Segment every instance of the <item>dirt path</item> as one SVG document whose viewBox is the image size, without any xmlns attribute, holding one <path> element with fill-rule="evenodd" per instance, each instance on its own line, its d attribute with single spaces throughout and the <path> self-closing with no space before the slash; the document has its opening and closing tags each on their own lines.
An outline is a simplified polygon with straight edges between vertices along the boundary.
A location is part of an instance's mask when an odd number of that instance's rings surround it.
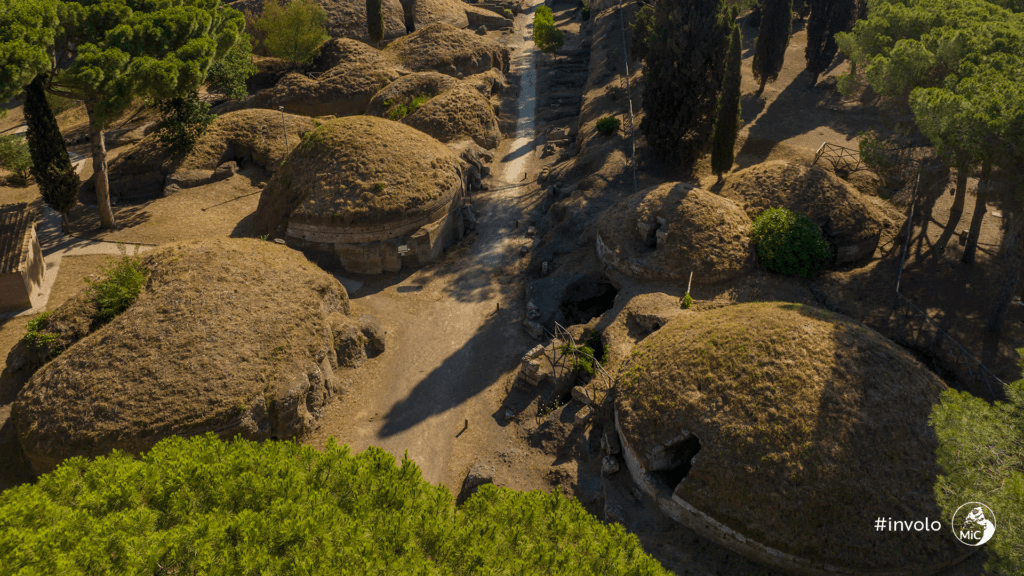
<svg viewBox="0 0 1024 576">
<path fill-rule="evenodd" d="M 528 27 L 529 15 L 520 14 L 508 45 L 514 50 L 509 78 L 519 85 L 516 131 L 500 144 L 488 180 L 490 191 L 478 193 L 471 199 L 478 218 L 477 233 L 453 248 L 441 262 L 409 274 L 397 284 L 394 276 L 360 278 L 366 285 L 353 300 L 354 311 L 378 316 L 388 329 L 388 351 L 367 363 L 360 380 L 352 383 L 340 402 L 333 403 L 320 431 L 309 442 L 320 446 L 331 436 L 358 451 L 376 445 L 400 457 L 405 453 L 420 466 L 427 482 L 445 484 L 456 493 L 466 470 L 483 453 L 509 446 L 513 432 L 499 412 L 517 359 L 531 344 L 520 327 L 522 311 L 515 301 L 521 289 L 511 271 L 521 264 L 520 247 L 527 244 L 525 214 L 540 195 L 534 151 L 535 113 L 535 48 Z"/>
</svg>

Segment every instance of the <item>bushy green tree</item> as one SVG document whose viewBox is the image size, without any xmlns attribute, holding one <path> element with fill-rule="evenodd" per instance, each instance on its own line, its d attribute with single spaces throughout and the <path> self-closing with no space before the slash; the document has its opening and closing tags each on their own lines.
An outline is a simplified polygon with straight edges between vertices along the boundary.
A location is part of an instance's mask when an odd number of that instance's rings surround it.
<svg viewBox="0 0 1024 576">
<path fill-rule="evenodd" d="M 102 226 L 108 228 L 115 224 L 110 204 L 104 132 L 108 123 L 119 115 L 137 98 L 159 100 L 188 92 L 201 86 L 212 63 L 233 46 L 243 25 L 243 16 L 218 0 L 106 0 L 102 1 L 22 0 L 5 0 L 0 14 L 0 100 L 6 100 L 18 93 L 38 75 L 47 74 L 46 90 L 54 95 L 83 101 L 89 116 L 95 186 Z"/>
<path fill-rule="evenodd" d="M 758 261 L 766 270 L 782 274 L 814 278 L 829 265 L 831 258 L 830 248 L 817 225 L 812 222 L 805 214 L 791 211 L 785 208 L 771 208 L 760 214 L 754 221 L 751 238 L 756 250 Z"/>
<path fill-rule="evenodd" d="M 653 34 L 655 13 L 653 5 L 643 5 L 637 12 L 635 21 L 629 25 L 632 34 L 631 41 L 631 51 L 633 59 L 645 60 L 648 53 L 648 46 L 651 41 L 651 35 Z"/>
<path fill-rule="evenodd" d="M 762 8 L 762 15 L 757 39 L 755 43 L 752 65 L 753 77 L 761 83 L 756 93 L 760 95 L 768 82 L 775 82 L 782 67 L 791 32 L 792 12 L 792 0 L 764 0 Z"/>
<path fill-rule="evenodd" d="M 377 45 L 383 40 L 384 34 L 383 4 L 382 0 L 366 0 L 367 28 L 370 40 Z"/>
<path fill-rule="evenodd" d="M 564 44 L 564 33 L 555 26 L 552 9 L 543 5 L 536 8 L 533 25 L 533 36 L 535 44 L 544 52 L 550 52 Z"/>
<path fill-rule="evenodd" d="M 680 163 L 686 171 L 708 150 L 713 132 L 719 95 L 724 72 L 724 63 L 730 26 L 723 14 L 720 0 L 695 0 L 683 3 L 662 1 L 655 4 L 654 30 L 649 38 L 648 51 L 645 61 L 643 102 L 645 114 L 640 126 L 653 152 L 664 160 Z"/>
<path fill-rule="evenodd" d="M 313 58 L 322 44 L 330 38 L 326 31 L 326 11 L 314 0 L 295 0 L 283 7 L 275 0 L 266 0 L 262 13 L 256 25 L 265 35 L 264 44 L 269 54 L 287 61 L 295 65 L 305 64 Z"/>
<path fill-rule="evenodd" d="M 247 80 L 258 71 L 252 60 L 252 53 L 253 49 L 251 37 L 247 34 L 241 33 L 236 44 L 221 58 L 214 61 L 207 76 L 207 81 L 211 88 L 222 91 L 231 99 L 239 100 L 243 99 L 248 95 Z"/>
<path fill-rule="evenodd" d="M 174 437 L 163 440 L 139 459 L 118 453 L 90 461 L 80 457 L 69 459 L 33 484 L 26 484 L 0 493 L 0 563 L 9 573 L 56 574 L 470 574 L 506 575 L 533 574 L 669 575 L 642 547 L 636 537 L 617 524 L 605 524 L 559 493 L 519 492 L 486 484 L 458 508 L 447 488 L 426 483 L 414 463 L 373 447 L 357 455 L 331 441 L 323 451 L 292 442 L 222 442 L 211 434 L 189 439 Z"/>
<path fill-rule="evenodd" d="M 194 145 L 212 122 L 216 119 L 216 115 L 210 113 L 210 104 L 200 100 L 198 92 L 194 91 L 182 96 L 164 100 L 159 103 L 159 108 L 162 118 L 161 122 L 162 127 L 158 134 L 158 138 L 167 145 L 169 149 L 178 154 L 182 154 L 192 149 Z"/>
<path fill-rule="evenodd" d="M 26 181 L 32 171 L 32 159 L 28 145 L 25 139 L 21 135 L 13 134 L 14 135 L 0 136 L 0 166 L 10 171 L 18 178 Z"/>
<path fill-rule="evenodd" d="M 847 30 L 854 20 L 855 0 L 808 0 L 810 4 L 810 13 L 807 25 L 807 43 L 805 51 L 805 56 L 807 64 L 806 68 L 811 77 L 810 86 L 815 86 L 821 73 L 826 71 L 838 52 L 838 46 L 835 39 L 836 34 Z"/>
<path fill-rule="evenodd" d="M 741 69 L 742 52 L 740 27 L 734 24 L 730 39 L 730 46 L 725 65 L 725 74 L 713 139 L 711 164 L 713 171 L 721 182 L 722 174 L 731 170 L 735 156 L 734 152 L 736 140 L 740 125 Z"/>
<path fill-rule="evenodd" d="M 32 172 L 43 198 L 47 205 L 61 215 L 63 232 L 69 232 L 68 223 L 69 213 L 76 203 L 80 180 L 76 171 L 71 162 L 54 114 L 50 107 L 45 90 L 46 79 L 40 74 L 25 89 L 24 113 L 28 127 L 26 134 L 32 158 Z"/>
<path fill-rule="evenodd" d="M 940 403 L 934 407 L 930 420 L 938 438 L 937 461 L 942 470 L 934 488 L 936 499 L 946 518 L 950 518 L 960 506 L 968 502 L 981 502 L 989 506 L 996 515 L 997 529 L 991 541 L 986 546 L 987 555 L 986 567 L 996 573 L 1019 574 L 1024 562 L 1024 512 L 1024 379 L 1006 385 L 1007 402 L 998 401 L 991 404 L 968 393 L 950 389 L 943 392 Z"/>
</svg>

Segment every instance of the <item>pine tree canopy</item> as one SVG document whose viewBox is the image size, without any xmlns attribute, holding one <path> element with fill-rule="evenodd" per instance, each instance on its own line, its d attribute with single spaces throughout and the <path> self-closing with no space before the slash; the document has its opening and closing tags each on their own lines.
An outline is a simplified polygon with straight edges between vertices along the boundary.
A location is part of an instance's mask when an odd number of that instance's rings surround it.
<svg viewBox="0 0 1024 576">
<path fill-rule="evenodd" d="M 986 162 L 1006 166 L 1020 163 L 1024 156 L 1024 90 L 1020 89 L 1024 65 L 1024 14 L 1015 13 L 983 0 L 909 0 L 900 3 L 884 2 L 872 6 L 867 19 L 858 21 L 851 32 L 837 35 L 837 42 L 851 61 L 851 72 L 840 78 L 840 89 L 849 95 L 867 84 L 895 106 L 909 105 L 919 127 L 950 165 L 963 166 Z"/>
<path fill-rule="evenodd" d="M 785 53 L 790 39 L 792 15 L 792 0 L 764 0 L 762 8 L 762 16 L 757 39 L 755 45 L 752 67 L 754 78 L 763 83 L 772 82 L 776 80 L 784 62 Z"/>
<path fill-rule="evenodd" d="M 446 487 L 427 484 L 414 463 L 373 447 L 356 455 L 330 441 L 323 451 L 293 442 L 221 441 L 211 434 L 187 439 L 171 436 L 137 459 L 120 452 L 93 460 L 71 458 L 33 484 L 25 484 L 0 493 L 0 565 L 9 574 L 369 574 L 466 575 L 579 574 L 662 576 L 669 575 L 620 524 L 606 524 L 560 493 L 521 492 L 486 484 L 458 508 Z"/>
</svg>

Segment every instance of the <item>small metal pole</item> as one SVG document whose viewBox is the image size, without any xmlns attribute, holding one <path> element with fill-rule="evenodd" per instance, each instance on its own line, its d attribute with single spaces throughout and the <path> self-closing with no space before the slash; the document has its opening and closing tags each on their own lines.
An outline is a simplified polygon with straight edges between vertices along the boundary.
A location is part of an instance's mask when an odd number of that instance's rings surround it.
<svg viewBox="0 0 1024 576">
<path fill-rule="evenodd" d="M 282 119 L 282 125 L 284 136 L 284 141 L 286 148 L 286 153 L 290 154 L 290 149 L 288 144 L 288 140 L 284 114 L 283 110 L 283 106 L 279 106 L 279 110 L 281 111 Z"/>
<path fill-rule="evenodd" d="M 692 279 L 693 273 L 692 270 L 689 279 L 688 286 L 686 292 L 688 295 L 690 292 L 690 288 L 692 284 Z"/>
</svg>

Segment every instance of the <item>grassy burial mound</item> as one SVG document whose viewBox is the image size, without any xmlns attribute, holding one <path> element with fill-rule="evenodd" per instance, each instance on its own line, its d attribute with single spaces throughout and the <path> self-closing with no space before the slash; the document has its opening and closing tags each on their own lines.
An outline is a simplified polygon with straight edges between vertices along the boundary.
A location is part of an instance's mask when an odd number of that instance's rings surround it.
<svg viewBox="0 0 1024 576">
<path fill-rule="evenodd" d="M 226 162 L 236 161 L 244 168 L 247 164 L 256 166 L 268 172 L 275 172 L 285 157 L 288 148 L 294 148 L 300 141 L 301 136 L 314 128 L 314 120 L 286 113 L 283 119 L 279 111 L 249 109 L 222 114 L 210 125 L 191 151 L 183 155 L 173 153 L 154 134 L 147 137 L 127 152 L 122 154 L 110 164 L 111 193 L 126 196 L 160 195 L 168 184 L 176 184 L 183 189 L 207 183 L 213 176 L 216 168 Z M 284 135 L 286 129 L 288 137 L 287 146 Z"/>
<path fill-rule="evenodd" d="M 371 356 L 383 345 L 379 328 L 370 318 L 348 319 L 348 298 L 343 285 L 295 251 L 270 242 L 248 239 L 226 239 L 172 244 L 140 256 L 150 276 L 141 293 L 128 308 L 104 324 L 98 320 L 96 300 L 84 291 L 54 311 L 40 328 L 42 339 L 65 344 L 67 349 L 38 369 L 19 394 L 11 413 L 23 450 L 37 471 L 44 473 L 67 457 L 101 455 L 116 449 L 134 453 L 146 450 L 165 436 L 215 432 L 227 438 L 239 434 L 250 439 L 300 438 L 315 429 L 326 405 L 343 387 L 345 364 L 354 365 L 351 347 L 372 346 Z M 350 335 L 353 324 L 364 330 Z"/>
<path fill-rule="evenodd" d="M 943 518 L 932 491 L 939 471 L 935 459 L 938 438 L 927 422 L 945 384 L 905 351 L 864 326 L 836 314 L 794 304 L 753 303 L 679 316 L 638 344 L 620 369 L 616 410 L 620 429 L 641 467 L 663 480 L 665 489 L 714 520 L 758 543 L 813 562 L 853 569 L 858 573 L 906 568 L 911 573 L 931 573 L 924 568 L 956 560 L 966 551 L 947 533 L 906 532 L 897 535 L 871 529 L 877 515 L 919 520 Z M 721 539 L 728 546 L 739 546 L 735 537 Z"/>
<path fill-rule="evenodd" d="M 507 74 L 510 63 L 510 52 L 508 48 L 493 40 L 443 23 L 434 23 L 411 34 L 391 42 L 382 52 L 392 56 L 403 65 L 414 71 L 435 71 L 454 76 L 460 73 L 466 76 L 486 71 L 493 67 Z"/>
<path fill-rule="evenodd" d="M 459 0 L 404 0 L 403 5 L 407 13 L 412 18 L 413 30 L 422 29 L 433 23 L 443 23 L 456 28 L 466 28 L 469 24 L 467 13 L 467 5 Z"/>
<path fill-rule="evenodd" d="M 496 148 L 501 139 L 500 127 L 491 102 L 476 85 L 489 91 L 491 87 L 485 80 L 470 84 L 436 72 L 421 72 L 407 75 L 390 84 L 374 96 L 367 108 L 367 114 L 400 121 L 445 143 L 468 138 L 487 149 Z"/>
<path fill-rule="evenodd" d="M 336 254 L 344 268 L 351 272 L 370 274 L 399 270 L 405 265 L 422 265 L 432 261 L 463 232 L 462 208 L 464 188 L 464 174 L 458 158 L 449 148 L 435 139 L 403 124 L 371 116 L 352 116 L 329 121 L 307 135 L 265 188 L 255 215 L 254 226 L 258 233 L 272 234 L 298 248 Z"/>
<path fill-rule="evenodd" d="M 690 185 L 681 183 L 666 183 L 636 193 L 608 209 L 597 221 L 598 253 L 603 262 L 630 276 L 651 280 L 687 280 L 692 271 L 695 284 L 709 284 L 730 279 L 751 269 L 754 263 L 753 252 L 749 238 L 751 221 L 734 202 Z"/>
<path fill-rule="evenodd" d="M 485 483 L 466 503 L 456 506 L 447 487 L 429 485 L 414 462 L 404 458 L 397 466 L 394 456 L 374 446 L 357 455 L 330 442 L 324 451 L 292 442 L 222 442 L 209 436 L 189 439 L 171 438 L 158 444 L 140 460 L 118 454 L 94 460 L 74 459 L 40 480 L 0 493 L 0 564 L 14 573 L 71 574 L 470 574 L 599 574 L 609 576 L 669 576 L 654 558 L 645 553 L 637 537 L 616 524 L 606 524 L 588 513 L 580 503 L 556 493 L 520 492 Z"/>
<path fill-rule="evenodd" d="M 836 250 L 836 264 L 854 262 L 871 256 L 877 246 L 888 216 L 868 200 L 851 185 L 829 172 L 810 165 L 777 161 L 760 164 L 727 175 L 719 194 L 740 204 L 751 219 L 770 208 L 783 207 L 806 214 L 821 227 L 826 237 Z"/>
<path fill-rule="evenodd" d="M 272 88 L 262 91 L 246 100 L 245 107 L 278 109 L 278 106 L 284 106 L 286 112 L 308 116 L 345 116 L 363 114 L 371 98 L 389 83 L 399 78 L 396 62 L 388 55 L 357 41 L 349 39 L 337 39 L 325 44 L 329 51 L 322 59 L 324 65 L 334 64 L 315 79 L 298 72 L 293 72 L 286 75 Z"/>
</svg>

